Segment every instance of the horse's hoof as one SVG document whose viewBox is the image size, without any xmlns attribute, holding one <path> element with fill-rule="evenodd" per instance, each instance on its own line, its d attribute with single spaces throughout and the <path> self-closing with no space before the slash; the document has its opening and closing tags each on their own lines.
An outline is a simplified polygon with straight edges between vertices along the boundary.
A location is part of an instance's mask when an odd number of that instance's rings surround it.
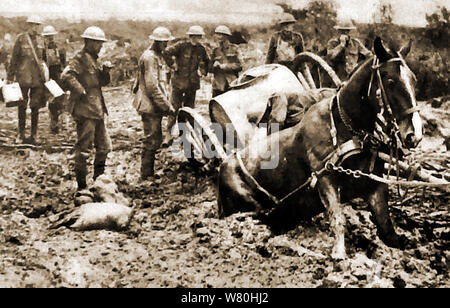
<svg viewBox="0 0 450 308">
<path fill-rule="evenodd" d="M 409 249 L 413 249 L 417 247 L 417 243 L 416 242 L 409 239 L 404 235 L 403 234 L 399 236 L 398 235 L 399 249 L 404 250 Z"/>
<path fill-rule="evenodd" d="M 415 244 L 411 241 L 404 235 L 397 235 L 396 233 L 396 235 L 385 238 L 387 239 L 382 239 L 385 244 L 390 247 L 395 248 L 402 250 L 413 248 Z"/>
</svg>

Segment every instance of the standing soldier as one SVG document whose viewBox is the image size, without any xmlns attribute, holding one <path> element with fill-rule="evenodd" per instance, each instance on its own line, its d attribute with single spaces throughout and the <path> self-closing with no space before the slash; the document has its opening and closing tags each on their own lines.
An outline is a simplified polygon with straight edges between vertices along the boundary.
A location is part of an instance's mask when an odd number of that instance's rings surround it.
<svg viewBox="0 0 450 308">
<path fill-rule="evenodd" d="M 304 45 L 303 38 L 301 34 L 293 31 L 293 27 L 296 22 L 295 18 L 290 14 L 285 13 L 278 23 L 281 29 L 280 31 L 274 33 L 269 42 L 269 47 L 266 59 L 266 64 L 276 63 L 281 64 L 286 66 L 292 70 L 293 61 L 296 55 L 304 51 Z"/>
<path fill-rule="evenodd" d="M 94 174 L 93 176 L 94 180 L 104 172 L 105 164 L 107 156 L 111 149 L 111 143 L 105 125 L 104 119 L 107 114 L 107 110 L 101 88 L 110 82 L 110 76 L 109 71 L 111 67 L 111 63 L 107 62 L 101 67 L 97 61 L 103 42 L 107 41 L 103 30 L 96 26 L 92 26 L 87 28 L 81 36 L 84 38 L 84 46 L 82 50 L 77 53 L 63 72 L 61 78 L 66 87 L 71 93 L 70 97 L 69 110 L 74 118 L 77 126 L 77 135 L 78 139 L 74 149 L 75 155 L 75 173 L 78 186 L 78 190 L 86 188 L 87 164 L 90 149 L 95 146 Z"/>
<path fill-rule="evenodd" d="M 49 70 L 49 74 L 50 78 L 56 81 L 60 86 L 60 77 L 62 70 L 66 64 L 66 55 L 64 50 L 58 48 L 54 39 L 54 38 L 57 33 L 53 26 L 49 25 L 44 27 L 42 35 L 45 41 L 45 48 L 43 54 L 43 59 L 47 64 Z M 60 114 L 64 107 L 64 96 L 59 96 L 49 102 L 48 106 L 50 115 L 50 126 L 51 132 L 56 134 L 59 130 L 58 123 L 59 114 Z"/>
<path fill-rule="evenodd" d="M 169 30 L 164 27 L 157 27 L 149 37 L 153 42 L 151 46 L 145 51 L 140 58 L 138 65 L 138 74 L 133 89 L 133 93 L 135 93 L 134 106 L 141 116 L 143 124 L 144 136 L 144 143 L 141 161 L 141 179 L 146 180 L 154 175 L 154 169 L 155 155 L 162 142 L 162 129 L 161 122 L 163 116 L 175 112 L 169 101 L 168 90 L 168 81 L 167 79 L 169 71 L 162 54 L 167 46 L 168 41 L 172 40 L 173 38 Z"/>
<path fill-rule="evenodd" d="M 229 42 L 229 37 L 232 35 L 230 30 L 227 26 L 221 25 L 215 29 L 215 35 L 218 46 L 213 51 L 211 59 L 212 69 L 210 69 L 214 75 L 214 79 L 212 87 L 213 91 L 213 97 L 221 94 L 229 90 L 231 82 L 238 77 L 238 74 L 242 69 L 237 46 Z"/>
<path fill-rule="evenodd" d="M 41 19 L 37 16 L 31 16 L 27 21 L 28 28 L 27 32 L 19 34 L 15 43 L 8 70 L 7 77 L 8 82 L 13 82 L 15 79 L 20 85 L 23 97 L 23 101 L 18 103 L 18 137 L 17 142 L 21 143 L 25 142 L 26 111 L 29 100 L 31 111 L 31 132 L 30 143 L 35 145 L 38 125 L 39 109 L 45 106 L 46 102 L 46 90 L 44 84 L 47 78 L 48 73 L 42 65 L 42 52 L 44 48 L 44 44 L 40 36 Z"/>
<path fill-rule="evenodd" d="M 172 67 L 174 73 L 171 79 L 171 102 L 176 112 L 183 106 L 194 108 L 196 92 L 200 87 L 200 75 L 206 76 L 208 72 L 209 60 L 205 47 L 200 42 L 205 33 L 201 26 L 191 26 L 187 32 L 189 36 L 189 40 L 182 40 L 167 48 L 164 53 L 164 58 L 167 64 Z M 168 132 L 170 133 L 171 129 L 175 123 L 177 114 L 168 117 Z M 163 144 L 169 145 L 173 137 L 167 135 Z"/>
<path fill-rule="evenodd" d="M 347 80 L 350 74 L 356 67 L 361 56 L 364 58 L 370 57 L 371 53 L 359 40 L 350 36 L 350 31 L 356 29 L 354 26 L 347 22 L 334 27 L 340 34 L 339 38 L 331 39 L 327 44 L 327 56 L 329 63 L 341 80 Z"/>
</svg>

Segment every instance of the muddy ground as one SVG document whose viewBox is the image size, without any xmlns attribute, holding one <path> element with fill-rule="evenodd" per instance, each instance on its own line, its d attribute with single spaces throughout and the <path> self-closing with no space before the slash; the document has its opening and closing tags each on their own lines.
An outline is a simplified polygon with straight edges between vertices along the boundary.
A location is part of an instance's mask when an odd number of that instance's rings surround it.
<svg viewBox="0 0 450 308">
<path fill-rule="evenodd" d="M 222 220 L 217 218 L 215 174 L 196 173 L 186 164 L 182 155 L 173 153 L 171 148 L 162 150 L 158 155 L 157 168 L 158 179 L 153 183 L 139 183 L 141 125 L 139 116 L 132 108 L 127 86 L 105 89 L 106 101 L 110 111 L 108 125 L 114 149 L 107 162 L 107 173 L 111 175 L 123 193 L 137 209 L 128 230 L 121 232 L 101 230 L 77 232 L 64 227 L 54 230 L 47 229 L 53 216 L 59 212 L 74 207 L 75 181 L 73 174 L 71 145 L 76 141 L 73 123 L 68 118 L 62 131 L 57 135 L 50 134 L 47 108 L 40 112 L 39 136 L 41 145 L 36 148 L 19 148 L 14 146 L 17 123 L 17 109 L 0 107 L 0 287 L 450 287 L 449 272 L 450 257 L 449 194 L 433 189 L 411 189 L 405 199 L 400 199 L 395 186 L 391 188 L 391 212 L 399 233 L 405 234 L 417 246 L 403 251 L 387 247 L 378 238 L 366 204 L 357 201 L 344 207 L 348 219 L 346 236 L 348 260 L 334 263 L 329 257 L 332 244 L 327 216 L 323 214 L 285 233 L 275 234 L 265 225 L 245 214 L 237 214 Z M 448 121 L 448 113 L 444 113 L 443 118 L 427 128 L 431 135 L 416 153 L 439 174 L 448 169 L 450 161 L 447 149 L 433 133 L 441 121 Z M 29 114 L 27 124 L 29 130 Z"/>
</svg>

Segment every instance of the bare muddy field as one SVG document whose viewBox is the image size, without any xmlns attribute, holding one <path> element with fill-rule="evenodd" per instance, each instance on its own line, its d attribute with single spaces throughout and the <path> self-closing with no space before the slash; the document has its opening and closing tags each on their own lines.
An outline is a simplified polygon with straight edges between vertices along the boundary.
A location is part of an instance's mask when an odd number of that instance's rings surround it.
<svg viewBox="0 0 450 308">
<path fill-rule="evenodd" d="M 102 230 L 88 231 L 75 231 L 65 227 L 48 229 L 57 214 L 74 207 L 76 184 L 73 173 L 71 145 L 75 142 L 74 126 L 70 119 L 65 120 L 65 127 L 57 136 L 49 133 L 47 109 L 41 109 L 39 132 L 41 145 L 34 148 L 13 146 L 17 124 L 17 109 L 0 106 L 0 287 L 450 287 L 449 271 L 450 259 L 450 221 L 449 208 L 450 194 L 431 188 L 410 189 L 405 198 L 400 198 L 396 187 L 391 187 L 390 209 L 398 232 L 407 236 L 415 245 L 403 251 L 387 247 L 378 238 L 366 205 L 358 200 L 345 206 L 347 221 L 346 243 L 348 260 L 335 262 L 329 258 L 332 245 L 327 216 L 323 214 L 284 233 L 275 234 L 265 225 L 246 214 L 237 214 L 222 220 L 217 218 L 215 173 L 197 172 L 187 165 L 181 153 L 174 153 L 172 148 L 163 149 L 157 156 L 157 179 L 152 183 L 139 183 L 141 123 L 138 114 L 132 109 L 129 86 L 104 89 L 110 113 L 108 124 L 114 150 L 109 156 L 106 171 L 114 180 L 120 190 L 136 210 L 128 229 L 122 232 Z M 450 156 L 442 136 L 449 136 L 450 102 L 422 103 L 424 116 L 427 120 L 426 131 L 427 137 L 413 155 L 427 168 L 439 175 L 449 171 Z M 206 108 L 206 101 L 198 103 L 200 108 Z"/>
</svg>

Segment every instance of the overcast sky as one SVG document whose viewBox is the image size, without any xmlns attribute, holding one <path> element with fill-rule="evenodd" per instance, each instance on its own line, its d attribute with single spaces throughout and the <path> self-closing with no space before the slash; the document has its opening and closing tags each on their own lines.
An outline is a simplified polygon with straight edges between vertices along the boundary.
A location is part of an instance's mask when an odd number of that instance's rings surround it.
<svg viewBox="0 0 450 308">
<path fill-rule="evenodd" d="M 137 19 L 151 18 L 157 20 L 166 20 L 174 19 L 186 21 L 195 21 L 248 22 L 253 23 L 270 22 L 280 14 L 282 10 L 274 3 L 285 2 L 302 9 L 310 0 L 19 0 L 0 0 L 0 15 L 39 13 L 56 17 L 65 17 L 73 19 L 82 18 L 88 19 L 92 18 L 101 19 L 113 16 L 118 18 Z M 329 0 L 336 4 L 339 18 L 350 18 L 360 22 L 370 22 L 374 11 L 380 1 L 392 4 L 394 12 L 394 22 L 407 25 L 425 26 L 425 14 L 434 12 L 438 6 L 445 6 L 450 9 L 450 0 Z"/>
</svg>

